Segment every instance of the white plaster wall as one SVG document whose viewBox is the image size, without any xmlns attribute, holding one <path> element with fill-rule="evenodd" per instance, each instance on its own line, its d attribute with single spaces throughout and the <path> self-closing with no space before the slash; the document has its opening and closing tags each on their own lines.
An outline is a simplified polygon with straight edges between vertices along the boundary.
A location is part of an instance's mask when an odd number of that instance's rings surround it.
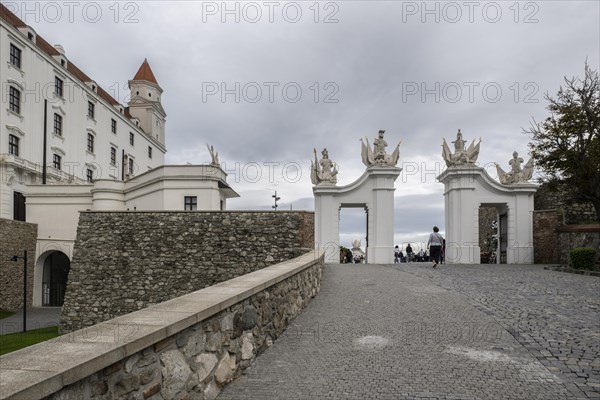
<svg viewBox="0 0 600 400">
<path fill-rule="evenodd" d="M 39 182 L 43 161 L 44 98 L 48 100 L 47 113 L 47 161 L 51 173 L 53 154 L 62 152 L 63 171 L 85 180 L 87 167 L 95 168 L 94 178 L 108 178 L 121 179 L 121 150 L 135 157 L 137 174 L 164 164 L 165 147 L 156 140 L 148 136 L 114 106 L 106 102 L 86 84 L 77 80 L 57 61 L 40 50 L 18 31 L 0 19 L 0 70 L 2 93 L 8 93 L 8 86 L 12 84 L 21 90 L 21 111 L 19 116 L 8 111 L 8 95 L 0 96 L 0 154 L 8 154 L 8 133 L 16 134 L 20 139 L 19 154 L 24 170 L 36 173 L 26 176 L 26 183 Z M 0 196 L 0 217 L 12 219 L 12 190 L 28 193 L 21 186 L 10 187 L 10 194 L 4 187 Z M 9 62 L 10 42 L 22 49 L 21 69 L 14 68 Z M 63 117 L 63 137 L 53 135 L 54 112 Z M 56 75 L 64 80 L 64 94 L 62 99 L 54 96 L 54 82 Z M 93 154 L 87 152 L 87 132 L 95 134 L 95 148 Z M 88 99 L 96 104 L 94 120 L 87 117 Z M 110 165 L 110 146 L 117 147 L 117 166 Z M 117 120 L 117 134 L 111 133 L 111 119 Z M 135 133 L 134 146 L 129 143 L 129 132 Z M 153 147 L 152 158 L 148 157 L 148 146 Z"/>
</svg>

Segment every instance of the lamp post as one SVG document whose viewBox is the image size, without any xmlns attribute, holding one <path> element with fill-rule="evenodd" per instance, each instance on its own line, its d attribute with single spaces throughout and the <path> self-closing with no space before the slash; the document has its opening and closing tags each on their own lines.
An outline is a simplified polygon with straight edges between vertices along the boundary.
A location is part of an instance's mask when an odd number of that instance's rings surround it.
<svg viewBox="0 0 600 400">
<path fill-rule="evenodd" d="M 22 257 L 16 255 L 11 258 L 11 261 L 17 262 L 19 258 L 23 259 L 23 328 L 22 330 L 24 334 L 26 331 L 26 320 L 27 298 L 27 252 L 28 251 L 24 250 L 24 254 Z"/>
<path fill-rule="evenodd" d="M 277 196 L 277 191 L 274 192 L 276 193 L 272 196 L 274 199 L 274 205 L 271 207 L 276 211 L 278 206 L 277 204 L 277 201 L 281 199 L 281 198 Z"/>
</svg>

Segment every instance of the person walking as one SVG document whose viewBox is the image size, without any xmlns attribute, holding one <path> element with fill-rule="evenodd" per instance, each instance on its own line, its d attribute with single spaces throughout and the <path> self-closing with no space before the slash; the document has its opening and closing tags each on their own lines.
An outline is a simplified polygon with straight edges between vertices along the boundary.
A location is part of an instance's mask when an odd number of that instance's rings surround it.
<svg viewBox="0 0 600 400">
<path fill-rule="evenodd" d="M 427 246 L 430 252 L 430 259 L 432 262 L 432 268 L 436 268 L 440 262 L 441 252 L 444 240 L 442 236 L 438 233 L 440 229 L 436 226 L 433 226 L 433 232 L 429 236 Z"/>
<path fill-rule="evenodd" d="M 413 257 L 413 250 L 410 244 L 411 243 L 409 243 L 406 248 L 407 258 L 407 262 L 411 262 Z"/>
<path fill-rule="evenodd" d="M 399 263 L 400 261 L 400 250 L 398 245 L 396 245 L 394 250 L 394 263 Z"/>
</svg>

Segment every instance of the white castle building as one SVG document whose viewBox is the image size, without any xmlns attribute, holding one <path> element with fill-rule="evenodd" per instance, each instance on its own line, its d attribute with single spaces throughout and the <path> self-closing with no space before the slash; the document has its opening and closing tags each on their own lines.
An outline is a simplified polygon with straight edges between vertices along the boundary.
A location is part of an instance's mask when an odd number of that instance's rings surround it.
<svg viewBox="0 0 600 400">
<path fill-rule="evenodd" d="M 2 90 L 0 102 L 0 218 L 24 221 L 38 224 L 38 240 L 35 259 L 33 305 L 61 305 L 64 287 L 74 244 L 79 210 L 221 210 L 226 208 L 226 199 L 239 196 L 226 183 L 226 173 L 220 168 L 216 154 L 209 165 L 164 166 L 166 114 L 161 104 L 162 90 L 148 62 L 144 61 L 129 83 L 130 99 L 127 106 L 122 105 L 70 60 L 61 45 L 51 45 L 0 3 L 0 71 Z"/>
</svg>

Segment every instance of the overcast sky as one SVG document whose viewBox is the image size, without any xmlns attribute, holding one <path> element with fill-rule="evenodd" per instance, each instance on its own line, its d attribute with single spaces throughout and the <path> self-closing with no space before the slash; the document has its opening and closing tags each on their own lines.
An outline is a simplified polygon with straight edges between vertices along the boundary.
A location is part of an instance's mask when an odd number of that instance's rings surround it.
<svg viewBox="0 0 600 400">
<path fill-rule="evenodd" d="M 467 142 L 482 137 L 479 165 L 486 167 L 496 160 L 506 169 L 514 149 L 527 159 L 528 137 L 521 132 L 534 119 L 546 118 L 544 92 L 556 93 L 565 76 L 582 76 L 586 58 L 594 70 L 599 66 L 600 10 L 598 1 L 400 2 L 389 1 L 209 2 L 192 1 L 94 2 L 2 2 L 51 43 L 64 45 L 66 56 L 119 100 L 126 101 L 128 81 L 146 57 L 164 91 L 162 102 L 167 114 L 167 164 L 210 162 L 205 143 L 214 145 L 229 176 L 227 181 L 242 197 L 228 202 L 229 209 L 271 209 L 273 191 L 281 197 L 279 209 L 315 209 L 308 169 L 314 148 L 328 148 L 330 158 L 339 165 L 339 185 L 351 183 L 363 173 L 359 138 L 367 136 L 371 142 L 380 129 L 386 129 L 386 139 L 391 148 L 402 139 L 399 165 L 405 169 L 396 182 L 395 242 L 424 242 L 434 224 L 444 230 L 443 186 L 434 179 L 444 168 L 441 151 L 442 136 L 451 141 L 460 127 Z M 342 212 L 341 237 L 343 245 L 365 236 L 364 210 L 350 210 Z"/>
</svg>

